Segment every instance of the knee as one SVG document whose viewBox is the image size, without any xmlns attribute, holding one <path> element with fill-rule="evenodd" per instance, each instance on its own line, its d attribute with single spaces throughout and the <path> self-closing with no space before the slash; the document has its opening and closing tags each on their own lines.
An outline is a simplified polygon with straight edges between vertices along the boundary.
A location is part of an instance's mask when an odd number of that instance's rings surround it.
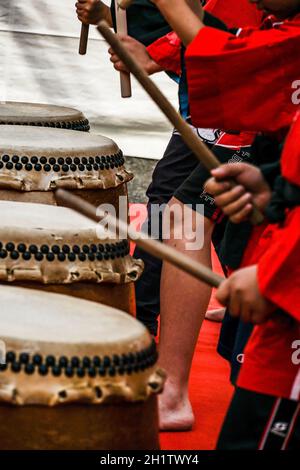
<svg viewBox="0 0 300 470">
<path fill-rule="evenodd" d="M 174 231 L 177 229 L 182 229 L 185 223 L 190 226 L 191 231 L 196 232 L 202 230 L 207 238 L 211 238 L 214 225 L 213 221 L 193 209 L 187 205 L 183 203 L 174 197 L 172 197 L 165 209 L 163 215 L 163 226 L 165 231 L 169 227 L 171 236 L 174 235 Z"/>
<path fill-rule="evenodd" d="M 169 202 L 166 206 L 163 215 L 163 230 L 164 234 L 169 232 L 171 238 L 175 238 L 174 237 L 175 230 L 181 229 L 184 220 L 183 216 L 184 212 L 184 204 L 174 197 L 172 197 Z"/>
</svg>

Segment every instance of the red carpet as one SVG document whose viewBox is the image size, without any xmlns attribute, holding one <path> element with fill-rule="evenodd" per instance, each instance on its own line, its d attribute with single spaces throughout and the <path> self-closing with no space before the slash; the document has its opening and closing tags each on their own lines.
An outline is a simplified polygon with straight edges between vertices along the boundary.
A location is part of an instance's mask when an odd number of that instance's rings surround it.
<svg viewBox="0 0 300 470">
<path fill-rule="evenodd" d="M 190 387 L 190 396 L 196 419 L 196 424 L 193 430 L 189 432 L 179 433 L 160 433 L 161 447 L 164 450 L 210 450 L 214 449 L 225 414 L 232 395 L 233 389 L 229 382 L 229 364 L 219 356 L 216 351 L 220 327 L 219 323 L 204 321 L 198 341 L 197 347 L 195 352 L 191 374 Z M 213 266 L 215 272 L 223 273 L 213 249 Z M 220 308 L 219 304 L 213 294 L 209 309 Z"/>
</svg>

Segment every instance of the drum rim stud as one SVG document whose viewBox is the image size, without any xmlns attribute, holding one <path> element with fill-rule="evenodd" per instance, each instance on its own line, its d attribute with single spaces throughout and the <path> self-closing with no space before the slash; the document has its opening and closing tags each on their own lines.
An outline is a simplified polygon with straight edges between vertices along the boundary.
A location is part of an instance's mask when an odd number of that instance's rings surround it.
<svg viewBox="0 0 300 470">
<path fill-rule="evenodd" d="M 75 355 L 70 358 L 63 356 L 57 358 L 53 355 L 49 354 L 44 357 L 39 353 L 31 354 L 27 352 L 20 352 L 18 356 L 14 351 L 8 351 L 6 355 L 6 363 L 10 368 L 12 372 L 17 373 L 23 371 L 27 374 L 32 374 L 36 371 L 41 375 L 45 376 L 50 373 L 54 376 L 58 377 L 63 374 L 67 377 L 72 377 L 76 374 L 80 379 L 88 375 L 92 378 L 99 376 L 104 377 L 108 375 L 112 377 L 125 374 L 130 375 L 154 366 L 157 360 L 158 356 L 155 340 L 152 340 L 150 346 L 139 351 L 129 353 L 106 355 L 102 358 L 98 355 L 91 358 L 87 356 L 80 357 Z M 4 372 L 7 368 L 0 367 L 0 371 Z"/>
</svg>

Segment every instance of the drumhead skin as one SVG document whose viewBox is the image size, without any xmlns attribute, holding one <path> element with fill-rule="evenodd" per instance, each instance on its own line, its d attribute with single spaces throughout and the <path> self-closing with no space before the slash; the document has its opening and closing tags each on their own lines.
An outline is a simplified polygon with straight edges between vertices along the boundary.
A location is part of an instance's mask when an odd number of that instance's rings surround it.
<svg viewBox="0 0 300 470">
<path fill-rule="evenodd" d="M 125 161 L 122 152 L 114 141 L 105 137 L 86 133 L 39 127 L 8 126 L 0 126 L 0 189 L 13 190 L 26 192 L 37 191 L 52 191 L 58 188 L 63 188 L 71 190 L 92 190 L 116 188 L 131 180 L 133 175 L 126 170 L 124 166 Z"/>
<path fill-rule="evenodd" d="M 26 125 L 33 126 L 54 127 L 64 129 L 69 129 L 86 132 L 90 130 L 89 122 L 82 112 L 72 108 L 57 106 L 53 105 L 32 103 L 14 102 L 5 102 L 0 104 L 0 125 Z"/>
<path fill-rule="evenodd" d="M 0 311 L 1 337 L 6 346 L 6 363 L 0 366 L 0 437 L 2 450 L 155 450 L 159 447 L 157 393 L 161 393 L 165 379 L 165 373 L 157 367 L 157 352 L 155 343 L 144 326 L 123 312 L 102 305 L 57 294 L 50 294 L 14 287 L 0 286 L 1 307 Z"/>
<path fill-rule="evenodd" d="M 6 346 L 6 364 L 0 367 L 0 401 L 18 406 L 34 405 L 57 406 L 73 403 L 83 403 L 97 405 L 108 403 L 143 401 L 162 390 L 165 375 L 156 367 L 157 357 L 156 345 L 145 327 L 132 317 L 118 310 L 95 303 L 57 294 L 51 294 L 14 287 L 0 286 L 1 306 L 0 314 L 1 338 Z"/>
<path fill-rule="evenodd" d="M 103 238 L 96 224 L 85 217 L 65 207 L 47 206 L 46 210 L 44 205 L 5 201 L 0 201 L 0 281 L 11 282 L 35 282 L 45 284 L 105 283 L 124 284 L 135 281 L 140 277 L 143 267 L 142 261 L 134 259 L 129 255 L 129 244 L 127 240 L 122 240 Z"/>
</svg>

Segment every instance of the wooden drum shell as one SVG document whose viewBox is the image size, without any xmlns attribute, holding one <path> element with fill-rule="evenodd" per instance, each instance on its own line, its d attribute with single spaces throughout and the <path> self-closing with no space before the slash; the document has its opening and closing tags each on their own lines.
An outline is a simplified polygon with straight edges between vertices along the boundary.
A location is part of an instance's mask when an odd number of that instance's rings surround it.
<svg viewBox="0 0 300 470">
<path fill-rule="evenodd" d="M 2 450 L 99 450 L 159 450 L 158 414 L 157 409 L 157 396 L 152 396 L 145 402 L 96 405 L 87 405 L 73 404 L 49 408 L 40 406 L 33 406 L 19 407 L 0 404 L 0 437 Z"/>
<path fill-rule="evenodd" d="M 81 189 L 83 190 L 69 190 L 74 194 L 82 198 L 97 207 L 102 204 L 111 204 L 116 210 L 116 214 L 119 215 L 119 197 L 128 197 L 127 186 L 125 183 L 115 188 L 91 190 Z M 22 191 L 0 189 L 0 200 L 30 203 L 34 203 L 50 205 L 57 205 L 57 202 L 55 198 L 55 193 L 52 191 L 43 191 L 21 192 Z"/>
<path fill-rule="evenodd" d="M 15 282 L 8 285 L 19 287 L 22 287 L 30 289 L 39 290 L 46 292 L 62 294 L 99 303 L 116 308 L 135 316 L 136 312 L 135 291 L 134 283 L 119 284 L 107 283 L 101 283 L 97 284 L 93 283 L 84 283 L 82 282 L 70 284 L 45 284 L 29 282 Z"/>
</svg>

